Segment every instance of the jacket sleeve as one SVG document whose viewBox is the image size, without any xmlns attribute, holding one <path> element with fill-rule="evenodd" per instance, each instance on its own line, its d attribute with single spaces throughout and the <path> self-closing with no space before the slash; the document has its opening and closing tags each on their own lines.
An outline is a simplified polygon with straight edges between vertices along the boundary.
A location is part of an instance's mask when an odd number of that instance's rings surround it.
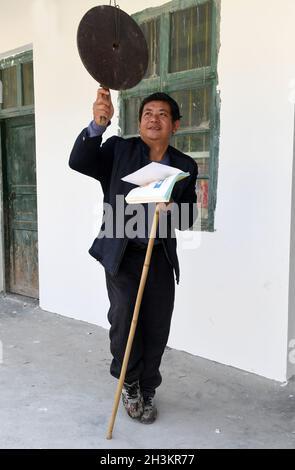
<svg viewBox="0 0 295 470">
<path fill-rule="evenodd" d="M 178 210 L 172 212 L 172 223 L 175 228 L 182 231 L 187 230 L 196 222 L 198 215 L 197 202 L 196 183 L 197 185 L 198 168 L 197 163 L 193 160 L 193 167 L 190 172 L 191 174 L 189 178 L 186 186 L 182 192 L 179 198 L 174 201 L 178 206 Z"/>
<path fill-rule="evenodd" d="M 116 136 L 109 138 L 102 146 L 102 136 L 89 138 L 85 128 L 78 137 L 75 143 L 69 159 L 69 164 L 70 168 L 83 174 L 94 178 L 100 181 L 102 185 L 107 184 L 110 179 L 113 165 L 114 155 L 114 149 L 117 138 Z"/>
</svg>

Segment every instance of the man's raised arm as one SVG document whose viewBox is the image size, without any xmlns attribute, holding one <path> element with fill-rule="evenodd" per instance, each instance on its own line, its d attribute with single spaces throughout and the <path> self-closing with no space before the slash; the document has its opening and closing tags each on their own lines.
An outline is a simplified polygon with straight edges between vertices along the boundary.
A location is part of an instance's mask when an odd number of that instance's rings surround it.
<svg viewBox="0 0 295 470">
<path fill-rule="evenodd" d="M 113 150 L 116 137 L 109 138 L 104 145 L 101 145 L 102 141 L 102 136 L 107 126 L 101 125 L 101 122 L 109 123 L 113 116 L 114 110 L 109 90 L 101 88 L 97 91 L 97 98 L 93 105 L 93 120 L 88 127 L 81 132 L 76 141 L 70 156 L 69 164 L 70 168 L 81 173 L 99 180 L 103 183 L 110 177 L 113 161 Z"/>
</svg>

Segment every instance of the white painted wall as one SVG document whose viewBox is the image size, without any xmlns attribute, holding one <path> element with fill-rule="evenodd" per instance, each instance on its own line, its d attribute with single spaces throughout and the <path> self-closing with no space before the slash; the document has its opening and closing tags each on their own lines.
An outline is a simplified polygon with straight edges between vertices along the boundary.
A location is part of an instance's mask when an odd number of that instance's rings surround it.
<svg viewBox="0 0 295 470">
<path fill-rule="evenodd" d="M 295 152 L 295 139 L 294 139 L 293 150 L 293 161 L 292 184 L 292 195 L 291 218 L 291 229 L 290 252 L 290 266 L 289 289 L 289 318 L 288 341 L 287 377 L 295 375 L 295 168 L 294 164 Z M 295 80 L 293 85 L 292 83 L 292 91 L 290 97 L 291 101 L 295 104 Z M 294 130 L 294 138 L 295 138 L 295 128 Z M 294 118 L 295 120 L 295 113 Z"/>
<path fill-rule="evenodd" d="M 295 1 L 284 0 L 284 8 L 279 8 L 276 0 L 222 0 L 221 19 L 221 45 L 218 68 L 222 102 L 219 171 L 216 218 L 216 233 L 196 234 L 196 249 L 180 249 L 181 284 L 178 288 L 170 345 L 188 352 L 282 381 L 286 379 L 288 343 L 288 294 L 293 138 L 293 109 L 289 85 L 295 77 L 295 59 L 290 52 L 290 44 L 294 44 Z M 101 210 L 97 209 L 103 195 L 97 183 L 70 170 L 67 165 L 70 151 L 77 133 L 90 122 L 92 103 L 95 97 L 97 85 L 84 69 L 79 59 L 75 43 L 77 27 L 85 11 L 99 2 L 60 0 L 0 0 L 0 54 L 32 42 L 34 46 L 35 74 L 40 272 L 40 303 L 42 308 L 68 316 L 107 326 L 106 313 L 108 307 L 103 268 L 86 253 L 99 228 Z M 129 13 L 164 3 L 160 0 L 138 1 L 120 0 L 120 7 Z M 117 122 L 115 118 L 108 135 L 117 131 Z M 19 10 L 19 25 L 15 26 L 14 10 Z"/>
<path fill-rule="evenodd" d="M 287 312 L 290 218 L 290 206 L 293 148 L 293 105 L 290 99 L 289 85 L 295 74 L 295 60 L 291 58 L 289 46 L 294 40 L 293 22 L 295 14 L 295 4 L 291 1 L 285 2 L 280 12 L 275 1 L 260 1 L 222 1 L 221 42 L 219 69 L 222 97 L 220 163 L 216 227 L 217 233 L 212 251 L 216 252 L 216 270 L 214 303 L 209 305 L 208 312 L 222 304 L 222 316 L 218 308 L 213 318 L 216 334 L 210 339 L 210 330 L 204 335 L 209 343 L 215 342 L 217 356 L 205 354 L 212 358 L 223 357 L 223 361 L 277 379 L 285 380 L 288 320 Z M 202 254 L 208 252 L 203 245 Z M 229 360 L 235 357 L 235 363 Z"/>
</svg>

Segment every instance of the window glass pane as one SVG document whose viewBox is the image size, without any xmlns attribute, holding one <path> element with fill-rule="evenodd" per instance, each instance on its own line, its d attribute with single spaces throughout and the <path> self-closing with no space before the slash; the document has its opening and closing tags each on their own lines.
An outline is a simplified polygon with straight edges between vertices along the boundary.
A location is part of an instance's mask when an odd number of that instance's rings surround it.
<svg viewBox="0 0 295 470">
<path fill-rule="evenodd" d="M 205 153 L 203 158 L 196 158 L 196 161 L 198 165 L 198 169 L 199 175 L 205 176 L 209 176 L 209 151 L 207 155 L 205 155 Z"/>
<path fill-rule="evenodd" d="M 190 90 L 186 90 L 175 92 L 169 93 L 177 102 L 180 108 L 180 112 L 182 116 L 181 123 L 181 128 L 193 128 L 202 129 L 206 130 L 210 128 L 210 117 L 211 95 L 211 86 Z"/>
<path fill-rule="evenodd" d="M 159 59 L 160 53 L 159 43 L 160 19 L 155 19 L 150 21 L 140 24 L 140 26 L 143 32 L 147 42 L 149 53 L 149 61 L 148 68 L 146 74 L 144 78 L 150 78 L 154 77 L 159 76 Z"/>
<path fill-rule="evenodd" d="M 210 2 L 184 10 L 174 12 L 170 16 L 170 61 L 169 72 L 176 72 L 199 68 L 206 66 L 210 66 L 211 62 L 211 25 L 212 21 L 211 6 L 211 2 Z"/>
<path fill-rule="evenodd" d="M 198 165 L 199 175 L 205 176 L 209 176 L 209 168 L 210 146 L 210 133 L 200 134 L 177 135 L 172 139 L 171 144 L 173 146 L 184 153 L 188 154 L 195 159 Z"/>
<path fill-rule="evenodd" d="M 197 225 L 199 225 L 201 229 L 206 229 L 208 224 L 208 206 L 209 184 L 209 180 L 207 179 L 201 179 L 197 181 L 197 196 L 198 216 Z"/>
<path fill-rule="evenodd" d="M 134 135 L 138 134 L 138 127 L 139 123 L 138 114 L 142 98 L 130 98 L 125 100 L 124 104 L 125 108 L 125 125 L 124 134 L 127 135 Z"/>
<path fill-rule="evenodd" d="M 33 64 L 31 61 L 30 63 L 26 63 L 22 64 L 22 76 L 23 98 L 23 106 L 35 104 L 34 103 L 34 93 L 33 72 Z"/>
<path fill-rule="evenodd" d="M 208 133 L 204 134 L 196 134 L 180 135 L 176 134 L 172 140 L 172 145 L 176 147 L 176 148 L 184 153 L 203 152 L 209 152 L 209 134 Z"/>
<path fill-rule="evenodd" d="M 16 66 L 8 68 L 1 71 L 1 77 L 3 88 L 3 101 L 2 108 L 5 109 L 15 107 L 17 106 L 17 70 Z"/>
</svg>

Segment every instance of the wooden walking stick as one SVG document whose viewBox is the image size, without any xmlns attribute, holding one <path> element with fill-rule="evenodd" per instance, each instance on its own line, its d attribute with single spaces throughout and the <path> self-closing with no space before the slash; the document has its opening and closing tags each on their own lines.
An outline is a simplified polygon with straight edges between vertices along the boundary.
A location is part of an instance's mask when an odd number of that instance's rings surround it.
<svg viewBox="0 0 295 470">
<path fill-rule="evenodd" d="M 116 417 L 121 395 L 125 379 L 127 368 L 138 321 L 139 313 L 148 273 L 155 239 L 159 221 L 159 206 L 156 205 L 150 236 L 145 259 L 142 273 L 135 306 L 129 335 L 126 348 L 120 376 L 115 396 L 112 413 L 106 438 L 109 440 L 112 439 L 112 434 Z"/>
</svg>

